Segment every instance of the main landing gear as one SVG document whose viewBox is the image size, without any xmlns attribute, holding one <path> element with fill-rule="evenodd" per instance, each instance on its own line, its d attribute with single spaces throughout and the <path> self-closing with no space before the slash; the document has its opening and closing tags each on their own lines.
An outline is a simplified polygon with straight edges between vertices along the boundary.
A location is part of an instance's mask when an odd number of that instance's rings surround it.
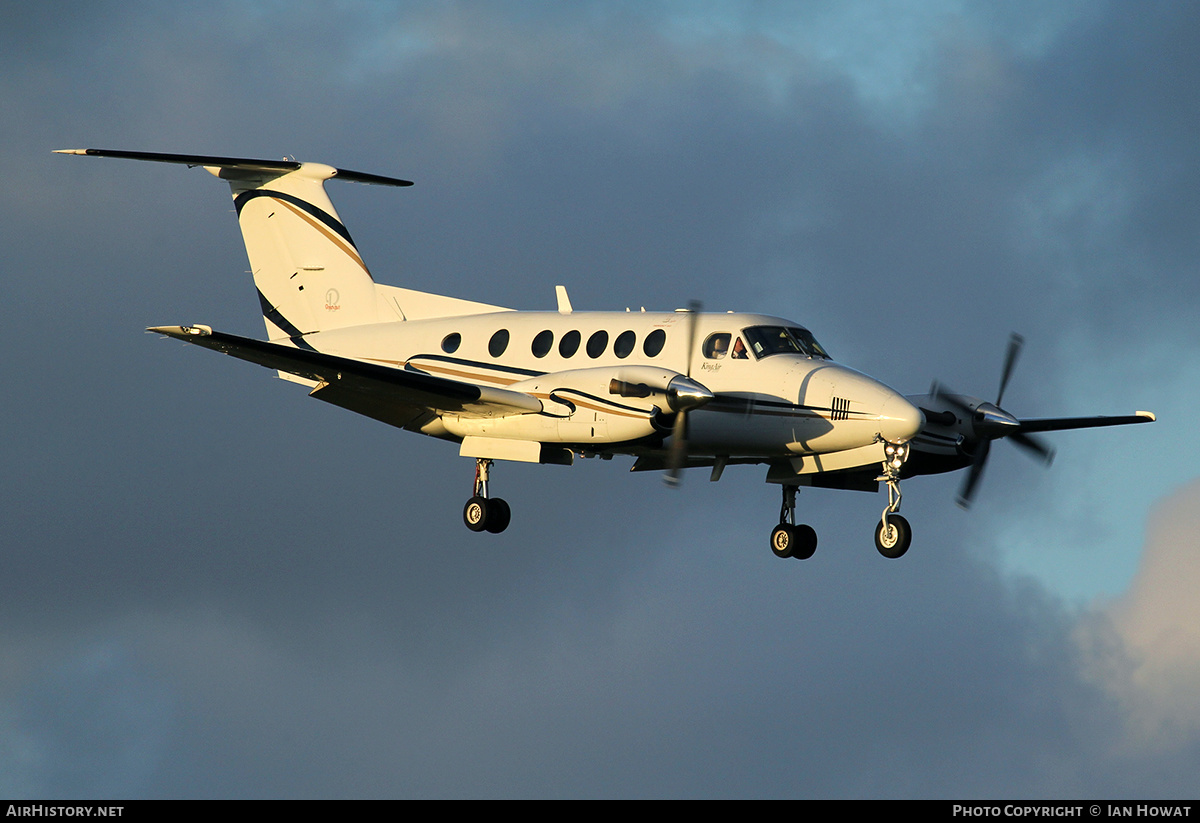
<svg viewBox="0 0 1200 823">
<path fill-rule="evenodd" d="M 813 527 L 803 524 L 795 526 L 795 503 L 798 487 L 794 485 L 782 485 L 783 500 L 780 513 L 780 523 L 771 533 L 771 548 L 776 556 L 782 558 L 792 557 L 801 560 L 809 559 L 814 553 L 817 545 L 817 535 Z"/>
<path fill-rule="evenodd" d="M 893 559 L 903 556 L 911 545 L 912 531 L 907 520 L 898 513 L 901 505 L 900 471 L 909 454 L 909 445 L 884 442 L 885 459 L 882 465 L 882 473 L 876 480 L 887 484 L 889 501 L 875 530 L 875 545 L 882 556 Z M 782 485 L 783 498 L 779 525 L 773 529 L 770 540 L 773 553 L 782 558 L 808 559 L 814 554 L 817 544 L 817 534 L 809 525 L 795 525 L 796 485 Z"/>
<path fill-rule="evenodd" d="M 492 460 L 477 457 L 473 495 L 464 507 L 463 518 L 467 527 L 474 532 L 486 531 L 492 533 L 502 533 L 510 523 L 511 511 L 507 502 L 500 498 L 488 498 L 488 478 Z"/>
</svg>

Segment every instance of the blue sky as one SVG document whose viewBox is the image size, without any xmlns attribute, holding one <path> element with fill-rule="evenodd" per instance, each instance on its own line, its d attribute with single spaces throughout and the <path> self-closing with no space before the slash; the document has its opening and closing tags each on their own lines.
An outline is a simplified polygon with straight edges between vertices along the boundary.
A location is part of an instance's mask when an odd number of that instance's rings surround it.
<svg viewBox="0 0 1200 823">
<path fill-rule="evenodd" d="M 1184 3 L 500 3 L 112 4 L 0 5 L 6 237 L 4 514 L 10 536 L 0 609 L 0 792 L 15 796 L 1183 796 L 1193 789 L 1199 749 L 1197 615 L 1171 588 L 1196 579 L 1194 447 L 1186 425 L 1197 396 L 1197 195 L 1195 9 Z M 718 484 L 690 475 L 679 494 L 614 462 L 560 467 L 502 466 L 495 479 L 514 508 L 513 526 L 487 543 L 459 523 L 472 469 L 453 449 L 317 403 L 263 371 L 140 333 L 149 324 L 203 322 L 240 335 L 263 333 L 226 189 L 197 170 L 55 156 L 49 150 L 84 146 L 304 159 L 416 180 L 412 190 L 333 185 L 330 193 L 379 281 L 516 307 L 548 310 L 562 282 L 577 309 L 672 308 L 700 298 L 708 308 L 775 312 L 807 324 L 838 359 L 913 394 L 937 378 L 960 392 L 994 396 L 1010 331 L 1028 341 L 1004 403 L 1020 417 L 1158 412 L 1154 426 L 1057 434 L 1049 472 L 999 443 L 971 513 L 953 506 L 959 476 L 916 479 L 904 487 L 915 546 L 901 562 L 883 561 L 870 544 L 879 498 L 815 490 L 800 494 L 801 517 L 822 536 L 816 557 L 802 564 L 776 561 L 765 546 L 779 500 L 758 469 L 732 467 Z"/>
</svg>

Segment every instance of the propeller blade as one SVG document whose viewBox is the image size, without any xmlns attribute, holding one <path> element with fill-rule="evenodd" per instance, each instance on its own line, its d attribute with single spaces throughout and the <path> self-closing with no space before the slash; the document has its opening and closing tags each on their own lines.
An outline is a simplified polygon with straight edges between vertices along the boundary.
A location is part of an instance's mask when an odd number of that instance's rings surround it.
<svg viewBox="0 0 1200 823">
<path fill-rule="evenodd" d="M 667 457 L 667 470 L 663 480 L 670 488 L 678 488 L 681 482 L 681 472 L 687 461 L 686 422 L 687 409 L 700 405 L 712 399 L 712 395 L 707 390 L 690 380 L 691 367 L 695 349 L 698 316 L 702 309 L 702 304 L 696 300 L 691 300 L 688 305 L 686 365 L 685 372 L 684 391 L 676 391 L 677 398 L 682 397 L 684 401 L 676 412 L 676 418 L 672 429 L 671 442 Z"/>
<path fill-rule="evenodd" d="M 667 487 L 678 488 L 681 482 L 681 472 L 687 458 L 686 429 L 686 411 L 681 411 L 676 414 L 676 418 L 672 430 L 672 439 L 667 458 L 667 469 L 663 479 Z"/>
<path fill-rule="evenodd" d="M 999 407 L 1016 362 L 1023 346 L 1024 340 L 1022 336 L 1014 332 L 1010 336 L 1009 344 L 1006 356 L 1000 384 L 995 405 Z"/>
<path fill-rule="evenodd" d="M 688 312 L 689 316 L 688 320 L 687 339 L 688 343 L 687 350 L 687 360 L 684 375 L 690 378 L 690 373 L 692 361 L 696 345 L 697 320 L 702 308 L 701 302 L 696 300 L 690 300 L 688 306 Z"/>
<path fill-rule="evenodd" d="M 1047 467 L 1052 463 L 1055 453 L 1054 449 L 1045 444 L 1041 439 L 1021 432 L 1007 436 L 1011 442 L 1042 461 Z"/>
<path fill-rule="evenodd" d="M 984 439 L 979 444 L 975 453 L 974 460 L 958 496 L 957 503 L 962 509 L 969 509 L 976 487 L 985 467 L 992 440 Z"/>
<path fill-rule="evenodd" d="M 966 419 L 972 418 L 974 411 L 971 407 L 963 401 L 962 396 L 946 389 L 946 387 L 935 380 L 931 386 L 930 394 L 939 400 L 952 406 L 962 413 Z"/>
</svg>

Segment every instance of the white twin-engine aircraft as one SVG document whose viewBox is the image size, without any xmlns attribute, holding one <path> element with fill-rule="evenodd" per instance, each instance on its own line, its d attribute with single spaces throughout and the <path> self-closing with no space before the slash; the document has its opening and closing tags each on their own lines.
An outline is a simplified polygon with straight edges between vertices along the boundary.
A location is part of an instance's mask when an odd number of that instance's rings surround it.
<svg viewBox="0 0 1200 823">
<path fill-rule="evenodd" d="M 337 179 L 405 187 L 411 182 L 309 163 L 91 149 L 59 152 L 201 166 L 230 185 L 270 341 L 225 334 L 205 325 L 153 327 L 156 332 L 274 369 L 283 378 L 309 386 L 311 396 L 397 427 L 458 443 L 461 456 L 475 459 L 474 492 L 463 511 L 470 530 L 501 533 L 511 520 L 508 503 L 490 494 L 489 475 L 494 459 L 570 465 L 575 457 L 633 456 L 633 471 L 662 470 L 673 485 L 684 467 L 710 467 L 714 482 L 729 464 L 766 464 L 766 481 L 782 486 L 780 522 L 771 533 L 770 546 L 778 557 L 809 558 L 817 546 L 816 531 L 795 521 L 796 492 L 801 485 L 875 492 L 885 483 L 889 500 L 874 534 L 877 548 L 886 557 L 900 557 L 911 544 L 911 528 L 899 513 L 901 478 L 970 467 L 959 501 L 969 503 L 993 440 L 1007 438 L 1047 462 L 1053 454 L 1032 433 L 1153 421 L 1149 411 L 1121 417 L 1017 419 L 999 406 L 1022 341 L 1012 337 L 995 403 L 946 391 L 934 385 L 929 394 L 906 397 L 874 379 L 835 362 L 808 329 L 793 321 L 761 314 L 701 313 L 696 305 L 671 312 L 575 312 L 562 285 L 557 287 L 557 312 L 527 312 L 375 283 L 324 189 L 325 180 Z"/>
</svg>

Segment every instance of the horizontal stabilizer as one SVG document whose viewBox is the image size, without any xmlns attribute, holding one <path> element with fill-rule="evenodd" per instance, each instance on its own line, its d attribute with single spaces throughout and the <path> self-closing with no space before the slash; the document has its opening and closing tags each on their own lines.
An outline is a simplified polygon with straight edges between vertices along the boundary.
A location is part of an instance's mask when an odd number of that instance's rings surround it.
<svg viewBox="0 0 1200 823">
<path fill-rule="evenodd" d="M 542 412 L 542 402 L 526 393 L 491 387 L 480 386 L 421 373 L 213 331 L 207 325 L 151 327 L 147 330 L 224 353 L 240 359 L 323 384 L 314 391 L 315 397 L 328 387 L 336 387 L 340 400 L 337 404 L 356 410 L 345 397 L 350 394 L 359 396 L 376 409 L 382 402 L 439 412 L 493 416 Z"/>
<path fill-rule="evenodd" d="M 126 150 L 90 149 L 77 149 L 55 150 L 54 153 L 84 156 L 106 157 L 179 164 L 195 167 L 217 168 L 248 172 L 287 173 L 300 169 L 303 163 L 293 160 L 267 160 L 184 154 L 127 151 Z M 369 184 L 396 186 L 412 186 L 412 181 L 343 169 L 336 169 L 333 178 Z"/>
</svg>

